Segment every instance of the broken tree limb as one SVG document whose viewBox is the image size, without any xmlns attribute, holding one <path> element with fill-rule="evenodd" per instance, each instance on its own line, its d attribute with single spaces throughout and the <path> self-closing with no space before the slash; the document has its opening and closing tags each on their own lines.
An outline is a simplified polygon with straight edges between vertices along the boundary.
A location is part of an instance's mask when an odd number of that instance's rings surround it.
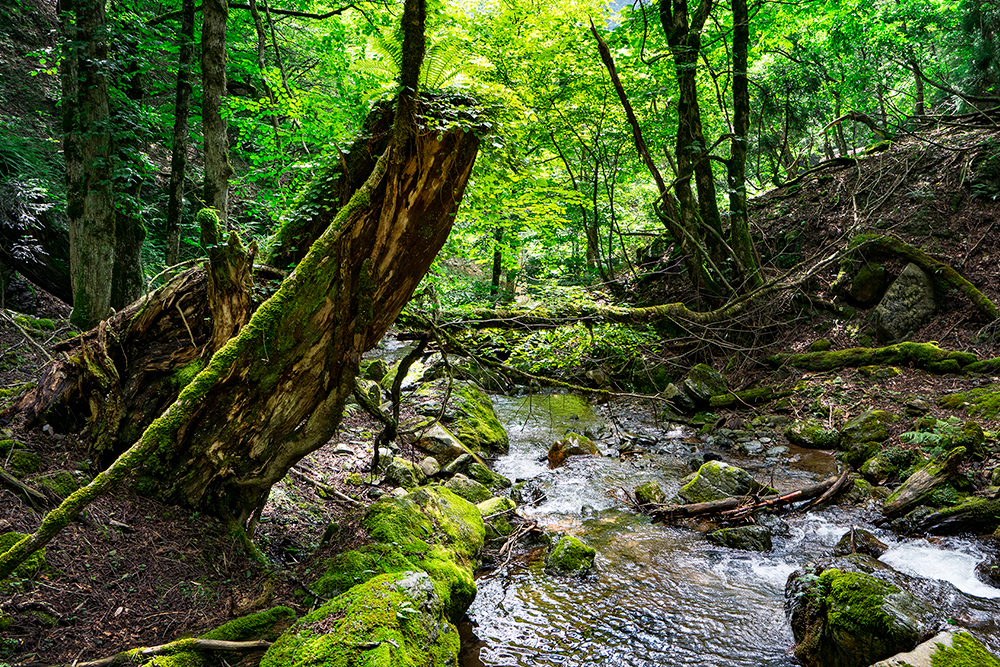
<svg viewBox="0 0 1000 667">
<path fill-rule="evenodd" d="M 681 505 L 655 505 L 648 512 L 655 521 L 666 521 L 713 514 L 730 517 L 740 513 L 748 513 L 760 509 L 774 508 L 820 496 L 837 484 L 845 475 L 831 477 L 822 482 L 786 493 L 756 498 L 752 496 L 731 497 L 714 501 Z"/>
<path fill-rule="evenodd" d="M 115 665 L 126 665 L 140 662 L 139 658 L 149 658 L 166 655 L 174 655 L 181 652 L 195 651 L 246 652 L 266 649 L 271 646 L 271 642 L 263 640 L 245 641 L 230 641 L 194 638 L 189 638 L 158 646 L 126 650 L 113 656 L 94 661 L 73 663 L 74 667 L 111 667 Z M 67 665 L 55 667 L 70 667 Z"/>
</svg>

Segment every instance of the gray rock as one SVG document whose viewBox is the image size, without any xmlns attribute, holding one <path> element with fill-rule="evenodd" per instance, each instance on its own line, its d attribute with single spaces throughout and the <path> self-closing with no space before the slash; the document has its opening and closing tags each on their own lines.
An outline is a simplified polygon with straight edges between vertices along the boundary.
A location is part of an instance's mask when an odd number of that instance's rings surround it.
<svg viewBox="0 0 1000 667">
<path fill-rule="evenodd" d="M 843 535 L 834 548 L 834 556 L 844 556 L 854 553 L 865 554 L 877 559 L 887 551 L 888 546 L 879 540 L 870 532 L 864 529 L 855 528 Z"/>
<path fill-rule="evenodd" d="M 535 506 L 539 505 L 547 500 L 547 495 L 537 480 L 526 480 L 514 484 L 511 488 L 511 498 L 520 505 Z"/>
<path fill-rule="evenodd" d="M 487 487 L 461 474 L 457 474 L 445 483 L 444 487 L 452 491 L 457 495 L 465 499 L 474 504 L 480 503 L 492 497 L 492 495 Z"/>
<path fill-rule="evenodd" d="M 772 547 L 771 530 L 764 526 L 753 525 L 721 529 L 710 533 L 706 536 L 709 542 L 723 547 L 753 551 L 769 551 Z"/>
<path fill-rule="evenodd" d="M 427 477 L 435 477 L 440 471 L 440 466 L 438 462 L 434 457 L 430 456 L 426 457 L 420 462 L 419 467 L 421 471 Z"/>
<path fill-rule="evenodd" d="M 460 440 L 440 424 L 434 424 L 424 431 L 414 444 L 418 448 L 434 457 L 441 466 L 445 466 L 464 454 L 468 455 L 469 451 Z"/>
<path fill-rule="evenodd" d="M 659 483 L 655 481 L 651 481 L 637 487 L 634 494 L 636 501 L 640 506 L 644 505 L 661 504 L 665 501 L 666 495 Z"/>
<path fill-rule="evenodd" d="M 697 407 L 694 402 L 688 394 L 673 383 L 669 383 L 661 393 L 660 391 L 660 397 L 666 400 L 678 410 L 684 413 L 692 413 L 696 411 Z"/>
<path fill-rule="evenodd" d="M 876 308 L 875 313 L 875 322 L 877 334 L 881 340 L 887 343 L 895 343 L 906 339 L 918 330 L 932 318 L 937 308 L 933 280 L 919 267 L 910 262 L 892 284 Z"/>
</svg>

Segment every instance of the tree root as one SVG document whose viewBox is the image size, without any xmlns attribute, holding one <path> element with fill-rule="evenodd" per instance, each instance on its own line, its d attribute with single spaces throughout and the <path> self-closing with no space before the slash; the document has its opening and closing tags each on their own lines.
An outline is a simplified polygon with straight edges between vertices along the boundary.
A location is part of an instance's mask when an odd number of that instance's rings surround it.
<svg viewBox="0 0 1000 667">
<path fill-rule="evenodd" d="M 109 657 L 94 661 L 73 663 L 74 667 L 110 667 L 137 663 L 141 659 L 174 654 L 191 651 L 206 651 L 245 652 L 266 649 L 271 646 L 271 642 L 260 640 L 239 642 L 207 639 L 189 638 L 158 646 L 128 650 Z M 55 667 L 70 667 L 68 666 L 53 666 Z"/>
</svg>

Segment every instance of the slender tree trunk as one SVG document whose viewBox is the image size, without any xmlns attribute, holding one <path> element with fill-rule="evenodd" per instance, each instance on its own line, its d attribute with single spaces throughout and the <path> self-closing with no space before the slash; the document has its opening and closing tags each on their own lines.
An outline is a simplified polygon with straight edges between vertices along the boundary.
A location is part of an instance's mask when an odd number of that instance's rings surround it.
<svg viewBox="0 0 1000 667">
<path fill-rule="evenodd" d="M 256 0 L 250 0 L 249 4 L 257 37 L 257 63 L 265 93 L 271 108 L 270 121 L 273 130 L 276 152 L 278 156 L 282 155 L 282 150 L 278 116 L 276 115 L 277 103 L 277 98 L 267 79 L 267 70 L 265 56 L 267 37 Z"/>
<path fill-rule="evenodd" d="M 502 272 L 502 261 L 503 257 L 502 248 L 502 243 L 504 230 L 502 225 L 498 224 L 494 229 L 493 237 L 494 243 L 494 248 L 492 268 L 490 296 L 496 300 L 499 294 L 499 290 Z"/>
<path fill-rule="evenodd" d="M 74 0 L 76 24 L 76 76 L 79 87 L 74 96 L 64 100 L 70 120 L 64 130 L 73 137 L 67 140 L 68 153 L 77 153 L 69 159 L 79 163 L 67 168 L 68 218 L 73 306 L 71 322 L 80 328 L 89 329 L 109 314 L 113 278 L 116 229 L 112 179 L 113 175 L 108 82 L 105 70 L 108 58 L 106 15 L 103 0 Z"/>
<path fill-rule="evenodd" d="M 229 158 L 227 124 L 222 115 L 223 98 L 226 92 L 226 31 L 228 15 L 228 0 L 206 0 L 203 5 L 202 52 L 201 56 L 203 84 L 203 118 L 205 161 L 205 172 L 203 197 L 205 206 L 215 209 L 225 227 L 230 228 L 228 220 L 229 198 L 229 180 L 233 173 Z"/>
<path fill-rule="evenodd" d="M 194 50 L 194 20 L 195 0 L 182 0 L 182 10 L 181 23 L 178 39 L 180 49 L 178 63 L 171 169 L 166 227 L 166 244 L 164 258 L 167 266 L 173 266 L 179 262 L 179 251 L 180 231 L 184 210 L 184 187 L 188 148 L 189 132 L 190 101 L 192 89 L 190 81 Z"/>
<path fill-rule="evenodd" d="M 755 252 L 749 229 L 749 219 L 747 203 L 746 170 L 747 141 L 750 124 L 750 102 L 747 72 L 750 37 L 750 27 L 747 0 L 732 0 L 733 30 L 733 74 L 732 83 L 734 114 L 730 157 L 727 163 L 727 172 L 730 197 L 730 244 L 741 274 L 744 289 L 757 287 L 760 283 Z"/>
<path fill-rule="evenodd" d="M 913 54 L 911 48 L 910 62 L 909 62 L 911 70 L 914 76 L 915 93 L 914 106 L 914 111 L 915 115 L 920 116 L 926 115 L 925 96 L 924 82 L 918 62 Z"/>
</svg>

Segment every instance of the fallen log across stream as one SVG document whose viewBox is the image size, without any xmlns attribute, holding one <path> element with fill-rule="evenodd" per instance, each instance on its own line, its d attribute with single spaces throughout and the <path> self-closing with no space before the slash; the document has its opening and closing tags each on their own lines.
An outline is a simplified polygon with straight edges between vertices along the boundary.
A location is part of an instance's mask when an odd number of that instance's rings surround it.
<svg viewBox="0 0 1000 667">
<path fill-rule="evenodd" d="M 713 501 L 680 505 L 672 504 L 645 505 L 642 509 L 656 521 L 670 521 L 698 516 L 713 515 L 732 521 L 747 517 L 755 511 L 763 509 L 773 509 L 816 498 L 815 502 L 801 506 L 806 509 L 827 501 L 839 492 L 850 488 L 848 468 L 839 476 L 833 476 L 822 482 L 801 488 L 787 493 L 758 497 L 752 495 L 731 497 Z"/>
</svg>

